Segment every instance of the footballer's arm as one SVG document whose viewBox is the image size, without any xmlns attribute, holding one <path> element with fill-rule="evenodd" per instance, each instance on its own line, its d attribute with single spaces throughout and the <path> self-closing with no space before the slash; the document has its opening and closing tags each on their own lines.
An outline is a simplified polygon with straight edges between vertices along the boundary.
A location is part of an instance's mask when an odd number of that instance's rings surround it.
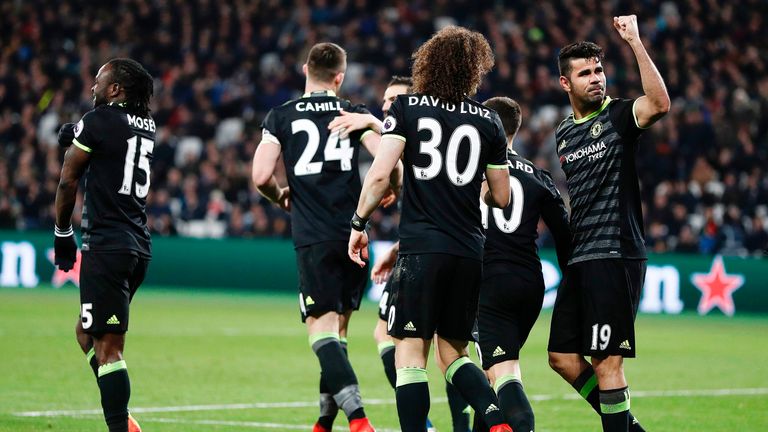
<svg viewBox="0 0 768 432">
<path fill-rule="evenodd" d="M 507 207 L 510 202 L 510 187 L 508 170 L 506 165 L 500 168 L 490 167 L 486 168 L 486 181 L 481 189 L 481 196 L 486 205 L 490 207 L 503 208 Z"/>
<path fill-rule="evenodd" d="M 390 190 L 386 192 L 379 204 L 384 207 L 388 207 L 396 202 L 402 188 L 403 174 L 403 166 L 399 159 L 391 172 L 389 178 L 389 184 Z M 372 131 L 369 131 L 364 133 L 361 139 L 362 143 L 365 147 L 375 158 L 379 149 L 382 144 L 382 136 Z M 354 114 L 361 116 L 365 116 L 368 114 Z"/>
<path fill-rule="evenodd" d="M 640 128 L 648 128 L 667 113 L 670 109 L 671 103 L 664 81 L 645 48 L 639 35 L 636 15 L 614 17 L 613 23 L 616 30 L 632 49 L 637 60 L 644 94 L 635 101 L 633 108 L 636 124 Z"/>
<path fill-rule="evenodd" d="M 344 130 L 347 134 L 357 130 L 370 129 L 373 131 L 382 131 L 382 121 L 377 118 L 373 115 L 369 113 L 352 113 L 342 110 L 341 109 L 340 115 L 334 118 L 328 125 L 328 129 L 332 131 L 339 131 Z"/>
<path fill-rule="evenodd" d="M 56 218 L 56 226 L 62 228 L 71 226 L 71 218 L 75 205 L 79 181 L 88 166 L 91 154 L 76 146 L 72 146 L 66 151 L 62 168 L 60 180 L 55 198 Z"/>
<path fill-rule="evenodd" d="M 280 156 L 280 144 L 269 140 L 262 140 L 255 152 L 252 168 L 252 180 L 259 193 L 272 202 L 277 204 L 286 211 L 290 211 L 290 204 L 289 199 L 290 193 L 288 187 L 282 188 L 278 184 L 274 174 L 275 167 Z"/>
</svg>

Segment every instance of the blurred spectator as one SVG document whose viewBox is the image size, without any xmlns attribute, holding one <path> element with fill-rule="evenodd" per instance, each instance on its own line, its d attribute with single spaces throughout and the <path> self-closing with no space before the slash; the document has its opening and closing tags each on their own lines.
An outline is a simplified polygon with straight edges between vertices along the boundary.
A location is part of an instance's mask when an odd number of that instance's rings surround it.
<svg viewBox="0 0 768 432">
<path fill-rule="evenodd" d="M 555 127 L 569 111 L 566 95 L 559 89 L 556 56 L 559 48 L 573 40 L 590 39 L 605 47 L 609 95 L 634 98 L 643 91 L 634 57 L 612 28 L 614 3 L 522 0 L 514 2 L 418 2 L 357 0 L 333 2 L 224 0 L 217 2 L 122 0 L 107 2 L 29 0 L 0 3 L 0 167 L 0 228 L 52 229 L 53 201 L 62 155 L 54 140 L 59 124 L 78 120 L 91 106 L 91 85 L 97 68 L 112 57 L 129 56 L 143 63 L 156 78 L 153 114 L 159 127 L 154 150 L 152 187 L 148 203 L 149 226 L 156 235 L 228 235 L 242 237 L 290 237 L 290 217 L 262 200 L 250 184 L 250 162 L 260 138 L 260 122 L 269 109 L 299 95 L 305 81 L 300 70 L 308 48 L 318 41 L 337 41 L 349 51 L 348 68 L 342 96 L 367 105 L 375 115 L 380 115 L 380 98 L 390 74 L 408 75 L 410 54 L 440 26 L 456 23 L 485 33 L 496 53 L 496 66 L 479 89 L 478 100 L 498 95 L 513 96 L 523 107 L 524 120 L 515 145 L 517 151 L 552 173 L 561 191 L 566 192 L 553 141 Z M 649 250 L 741 254 L 764 249 L 768 208 L 768 4 L 763 0 L 737 2 L 649 0 L 631 3 L 647 47 L 664 78 L 673 102 L 672 111 L 642 137 L 638 155 Z M 397 235 L 398 212 L 392 207 L 373 216 L 372 237 L 391 239 Z M 539 244 L 551 247 L 551 238 L 544 230 Z"/>
</svg>

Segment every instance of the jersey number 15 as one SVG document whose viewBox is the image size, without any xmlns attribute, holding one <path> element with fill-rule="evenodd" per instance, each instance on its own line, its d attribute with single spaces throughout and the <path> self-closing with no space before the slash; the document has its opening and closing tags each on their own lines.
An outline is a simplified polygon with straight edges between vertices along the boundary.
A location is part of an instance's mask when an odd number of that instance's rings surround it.
<svg viewBox="0 0 768 432">
<path fill-rule="evenodd" d="M 141 137 L 134 136 L 127 140 L 128 146 L 126 154 L 123 175 L 123 180 L 118 193 L 124 195 L 130 195 L 131 193 L 136 162 L 137 141 L 140 140 L 140 145 L 138 159 L 138 168 L 145 172 L 146 183 L 142 185 L 137 182 L 135 185 L 135 196 L 138 198 L 146 198 L 150 187 L 150 172 L 149 155 L 153 153 L 154 141 Z"/>
</svg>

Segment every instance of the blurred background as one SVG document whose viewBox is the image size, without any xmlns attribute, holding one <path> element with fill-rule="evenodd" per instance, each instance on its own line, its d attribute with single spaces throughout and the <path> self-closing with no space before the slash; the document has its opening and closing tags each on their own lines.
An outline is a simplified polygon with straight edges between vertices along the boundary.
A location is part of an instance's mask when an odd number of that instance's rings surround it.
<svg viewBox="0 0 768 432">
<path fill-rule="evenodd" d="M 645 45 L 664 78 L 673 102 L 672 111 L 643 136 L 639 157 L 648 248 L 658 253 L 672 251 L 707 254 L 761 255 L 768 242 L 768 68 L 768 2 L 756 0 L 725 3 L 712 0 L 662 1 L 421 1 L 316 0 L 308 1 L 247 1 L 229 0 L 7 1 L 0 2 L 0 229 L 51 231 L 54 219 L 53 203 L 63 154 L 55 142 L 60 124 L 77 121 L 91 106 L 91 86 L 98 67 L 113 57 L 128 56 L 140 61 L 156 79 L 152 113 L 158 125 L 148 215 L 154 236 L 290 238 L 290 217 L 259 196 L 250 182 L 251 159 L 260 138 L 260 122 L 269 109 L 302 94 L 304 80 L 300 70 L 310 46 L 321 41 L 335 41 L 347 49 L 349 65 L 341 95 L 380 115 L 381 97 L 391 74 L 409 75 L 411 53 L 436 30 L 452 23 L 478 30 L 488 38 L 496 54 L 496 64 L 477 95 L 479 101 L 501 94 L 515 98 L 523 108 L 523 125 L 515 144 L 517 151 L 552 172 L 565 195 L 564 178 L 554 155 L 554 128 L 569 111 L 568 100 L 559 87 L 556 57 L 561 46 L 576 40 L 591 39 L 605 48 L 609 96 L 635 98 L 642 92 L 635 56 L 613 30 L 611 17 L 621 11 L 636 13 Z M 392 208 L 375 214 L 373 237 L 386 240 L 396 238 L 398 213 Z M 551 245 L 542 225 L 541 246 Z"/>
</svg>

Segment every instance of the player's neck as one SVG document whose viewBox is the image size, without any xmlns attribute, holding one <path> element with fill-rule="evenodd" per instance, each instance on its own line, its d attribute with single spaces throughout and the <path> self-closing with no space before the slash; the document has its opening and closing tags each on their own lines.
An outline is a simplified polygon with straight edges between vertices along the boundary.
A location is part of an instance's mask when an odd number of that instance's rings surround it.
<svg viewBox="0 0 768 432">
<path fill-rule="evenodd" d="M 605 101 L 605 98 L 598 103 L 593 103 L 585 104 L 578 101 L 572 98 L 570 98 L 571 105 L 573 112 L 575 120 L 579 120 L 592 114 L 595 112 L 600 110 L 602 106 Z"/>
<path fill-rule="evenodd" d="M 317 92 L 323 92 L 323 91 L 336 95 L 336 90 L 332 84 L 326 83 L 320 83 L 311 81 L 307 81 L 305 85 L 305 91 L 304 89 L 305 94 Z"/>
</svg>

